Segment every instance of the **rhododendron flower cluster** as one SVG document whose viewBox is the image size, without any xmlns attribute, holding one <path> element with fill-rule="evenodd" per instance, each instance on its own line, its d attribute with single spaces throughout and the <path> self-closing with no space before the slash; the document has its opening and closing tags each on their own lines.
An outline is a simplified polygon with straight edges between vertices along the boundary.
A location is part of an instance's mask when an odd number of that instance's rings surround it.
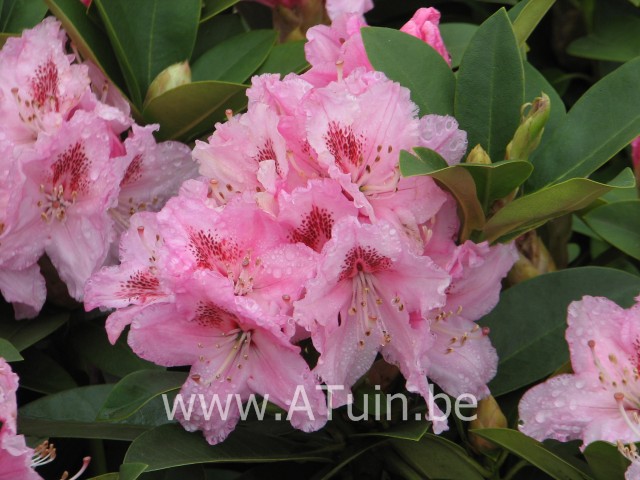
<svg viewBox="0 0 640 480">
<path fill-rule="evenodd" d="M 640 421 L 637 415 L 640 404 L 639 362 L 640 356 L 640 302 L 629 309 L 624 309 L 606 298 L 585 296 L 581 301 L 573 302 L 568 310 L 566 338 L 569 345 L 573 374 L 558 375 L 528 391 L 520 402 L 521 431 L 535 439 L 553 438 L 562 441 L 582 439 L 584 446 L 598 440 L 628 443 L 640 441 Z"/>
<path fill-rule="evenodd" d="M 352 385 L 369 369 L 378 354 L 399 367 L 409 391 L 421 394 L 428 402 L 436 433 L 448 428 L 432 401 L 427 375 L 452 395 L 464 392 L 483 397 L 489 393 L 486 385 L 496 372 L 497 357 L 486 333 L 474 322 L 496 305 L 501 279 L 516 259 L 512 246 L 456 242 L 459 224 L 455 201 L 429 177 L 401 178 L 398 165 L 400 152 L 418 146 L 434 149 L 452 165 L 459 162 L 467 150 L 466 136 L 453 117 L 429 115 L 420 118 L 407 89 L 372 70 L 363 50 L 349 53 L 363 23 L 359 15 L 343 15 L 330 27 L 311 28 L 306 52 L 312 68 L 303 75 L 253 77 L 247 113 L 233 116 L 217 127 L 207 142 L 197 141 L 193 152 L 203 178 L 185 182 L 180 192 L 158 213 L 136 213 L 120 245 L 120 265 L 102 269 L 89 280 L 85 294 L 86 308 L 105 307 L 117 309 L 107 319 L 107 331 L 113 343 L 129 324 L 128 343 L 139 356 L 163 366 L 190 365 L 191 370 L 181 394 L 226 397 L 235 393 L 245 400 L 254 392 L 285 409 L 295 401 L 296 390 L 303 386 L 312 415 L 298 410 L 289 419 L 294 427 L 307 431 L 320 429 L 327 419 L 327 401 L 318 383 L 342 386 L 331 398 L 334 409 L 349 402 Z M 206 414 L 205 406 L 195 402 L 193 416 L 178 418 L 187 430 L 201 430 L 211 444 L 224 440 L 240 418 L 239 407 L 232 402 L 227 416 Z M 309 337 L 320 357 L 311 371 L 297 343 Z"/>
<path fill-rule="evenodd" d="M 66 36 L 55 19 L 49 18 L 20 37 L 8 39 L 0 54 L 0 110 L 3 120 L 0 130 L 0 168 L 2 172 L 0 188 L 0 289 L 5 299 L 13 304 L 18 318 L 34 316 L 41 308 L 46 296 L 45 284 L 37 263 L 42 254 L 47 254 L 74 299 L 82 300 L 85 281 L 107 260 L 111 244 L 118 241 L 118 233 L 128 226 L 129 217 L 136 211 L 160 208 L 167 197 L 173 195 L 182 181 L 194 175 L 195 169 L 186 146 L 172 142 L 157 145 L 153 137 L 154 126 L 140 127 L 133 124 L 127 103 L 106 80 L 95 66 L 78 62 L 75 56 L 66 53 Z M 121 141 L 131 127 L 128 139 Z"/>
</svg>

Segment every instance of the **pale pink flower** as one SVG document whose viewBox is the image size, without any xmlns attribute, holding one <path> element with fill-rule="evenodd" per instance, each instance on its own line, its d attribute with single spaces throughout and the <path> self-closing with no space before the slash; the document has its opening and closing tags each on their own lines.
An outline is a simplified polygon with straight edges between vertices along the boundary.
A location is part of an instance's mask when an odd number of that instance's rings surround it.
<svg viewBox="0 0 640 480">
<path fill-rule="evenodd" d="M 390 81 L 382 73 L 359 70 L 342 81 L 331 83 L 327 87 L 316 89 L 309 94 L 305 103 L 307 122 L 308 142 L 318 155 L 318 163 L 325 167 L 330 177 L 337 180 L 362 214 L 374 221 L 381 218 L 394 223 L 400 228 L 406 228 L 411 236 L 418 238 L 417 226 L 432 217 L 447 198 L 430 177 L 401 178 L 399 168 L 399 156 L 402 149 L 408 150 L 420 143 L 420 123 L 417 117 L 417 107 L 410 99 L 410 92 L 395 82 Z"/>
<path fill-rule="evenodd" d="M 446 160 L 449 165 L 454 165 L 460 162 L 467 149 L 467 137 L 466 132 L 458 128 L 458 123 L 454 117 L 431 114 L 423 116 L 420 120 L 419 134 L 420 138 L 416 146 L 426 147 L 437 152 Z"/>
<path fill-rule="evenodd" d="M 489 394 L 487 383 L 496 375 L 498 358 L 488 336 L 488 331 L 474 322 L 493 309 L 498 302 L 502 279 L 508 272 L 518 257 L 513 244 L 489 246 L 486 242 L 478 244 L 468 241 L 456 247 L 445 268 L 452 278 L 451 285 L 446 289 L 447 298 L 445 306 L 437 309 L 429 315 L 431 332 L 434 338 L 434 344 L 427 353 L 429 364 L 427 375 L 439 385 L 444 391 L 453 396 L 457 396 L 467 393 L 481 399 Z"/>
<path fill-rule="evenodd" d="M 307 42 L 304 47 L 307 60 L 311 65 L 310 69 L 301 76 L 304 79 L 318 88 L 338 79 L 339 75 L 346 76 L 358 68 L 364 68 L 368 71 L 372 71 L 373 67 L 369 61 L 365 50 L 360 31 L 366 24 L 362 16 L 354 14 L 340 16 L 334 20 L 331 26 L 320 25 L 310 28 L 307 32 Z"/>
<path fill-rule="evenodd" d="M 41 225 L 34 228 L 34 236 L 39 235 L 44 228 L 49 239 L 45 250 L 73 297 L 81 300 L 85 281 L 104 262 L 113 234 L 112 221 L 106 211 L 116 203 L 119 185 L 127 165 L 119 158 L 111 158 L 110 129 L 106 123 L 90 113 L 79 111 L 67 122 L 63 123 L 55 136 L 41 136 L 24 163 L 24 168 L 27 179 L 24 201 L 27 208 L 38 211 L 41 218 Z"/>
<path fill-rule="evenodd" d="M 342 218 L 349 216 L 357 217 L 358 213 L 354 205 L 345 197 L 339 184 L 331 179 L 309 181 L 308 186 L 295 189 L 292 193 L 282 192 L 279 197 L 279 209 L 278 220 L 288 231 L 288 239 L 294 243 L 300 242 L 320 253 L 327 241 L 331 238 L 333 226 Z"/>
<path fill-rule="evenodd" d="M 561 441 L 581 439 L 584 446 L 597 440 L 628 443 L 640 441 L 640 426 L 638 422 L 638 415 L 640 408 L 640 384 L 637 377 L 638 365 L 640 358 L 640 308 L 638 303 L 629 309 L 624 309 L 606 298 L 586 296 L 582 300 L 571 303 L 568 309 L 566 338 L 569 345 L 571 363 L 574 373 L 555 376 L 529 390 L 523 397 L 519 406 L 522 432 L 538 440 L 552 438 Z"/>
<path fill-rule="evenodd" d="M 127 325 L 131 323 L 133 317 L 145 307 L 157 303 L 169 303 L 173 301 L 172 284 L 165 276 L 161 276 L 166 260 L 163 248 L 163 238 L 161 237 L 155 214 L 150 212 L 143 212 L 132 216 L 129 229 L 121 236 L 120 247 L 120 265 L 103 268 L 88 280 L 85 287 L 84 304 L 87 311 L 97 307 L 117 308 L 106 320 L 106 329 L 110 341 L 114 343 Z"/>
<path fill-rule="evenodd" d="M 313 414 L 309 417 L 306 412 L 295 412 L 290 420 L 294 427 L 307 431 L 312 431 L 322 427 L 326 421 L 326 402 L 297 347 L 291 344 L 280 328 L 281 319 L 269 316 L 256 305 L 240 301 L 231 284 L 223 276 L 206 275 L 198 271 L 185 285 L 184 293 L 178 296 L 176 305 L 152 305 L 136 317 L 129 334 L 129 343 L 139 356 L 162 365 L 193 364 L 189 377 L 180 392 L 187 402 L 191 395 L 203 394 L 204 406 L 196 399 L 192 415 L 188 419 L 178 413 L 181 424 L 189 431 L 201 430 L 209 443 L 214 444 L 223 440 L 234 428 L 240 417 L 238 402 L 245 402 L 251 393 L 256 393 L 285 409 L 294 401 L 297 387 L 304 390 Z M 228 401 L 228 415 L 221 415 L 214 406 L 209 419 L 205 414 L 215 395 L 220 400 L 223 410 Z"/>
<path fill-rule="evenodd" d="M 235 195 L 245 192 L 254 192 L 254 194 L 267 194 L 272 197 L 281 183 L 286 177 L 288 172 L 287 151 L 285 141 L 278 131 L 278 116 L 268 105 L 256 102 L 247 113 L 233 117 L 225 123 L 216 123 L 216 130 L 207 142 L 197 141 L 193 153 L 194 159 L 199 162 L 201 175 L 211 179 L 216 198 L 222 205 Z"/>
<path fill-rule="evenodd" d="M 326 8 L 329 18 L 334 22 L 339 16 L 347 14 L 354 14 L 362 16 L 374 7 L 372 0 L 326 0 Z"/>
<path fill-rule="evenodd" d="M 400 28 L 400 31 L 407 33 L 420 39 L 434 48 L 445 60 L 451 66 L 451 59 L 440 33 L 438 26 L 440 21 L 440 12 L 432 6 L 428 8 L 421 8 L 416 11 L 413 16 L 404 26 Z"/>
<path fill-rule="evenodd" d="M 298 323 L 309 330 L 315 347 L 322 354 L 314 371 L 327 385 L 344 385 L 345 391 L 334 392 L 333 405 L 337 407 L 346 403 L 350 387 L 368 370 L 379 351 L 391 363 L 397 365 L 407 380 L 407 390 L 421 393 L 429 401 L 431 397 L 426 380 L 426 354 L 430 347 L 428 323 L 423 319 L 431 309 L 444 305 L 446 288 L 449 284 L 449 276 L 428 258 L 414 255 L 397 230 L 385 222 L 362 226 L 355 217 L 346 217 L 334 226 L 331 239 L 326 244 L 319 264 L 317 276 L 307 284 L 307 294 L 295 305 L 294 317 Z M 438 421 L 434 428 L 440 432 L 445 426 Z M 412 314 L 418 315 L 416 320 L 411 319 Z"/>
<path fill-rule="evenodd" d="M 23 435 L 17 435 L 17 410 L 16 393 L 18 386 L 18 378 L 4 359 L 0 356 L 0 476 L 0 480 L 11 480 L 15 479 L 28 480 L 41 480 L 41 478 L 31 467 L 34 454 L 34 450 L 27 446 Z"/>
<path fill-rule="evenodd" d="M 163 207 L 167 200 L 177 194 L 181 185 L 185 180 L 193 178 L 197 175 L 197 165 L 192 159 L 190 149 L 185 145 L 177 141 L 156 142 L 152 132 L 159 130 L 159 125 L 150 125 L 143 127 L 133 125 L 131 135 L 123 142 L 126 153 L 123 161 L 128 165 L 121 182 L 117 206 L 111 209 L 110 213 L 116 222 L 118 234 L 128 227 L 130 217 L 135 213 L 142 211 L 158 211 Z"/>
<path fill-rule="evenodd" d="M 178 197 L 171 200 L 158 215 L 158 221 L 162 228 L 167 250 L 180 277 L 198 272 L 205 276 L 223 277 L 231 286 L 240 303 L 247 302 L 259 305 L 263 311 L 271 315 L 287 315 L 291 313 L 293 302 L 299 299 L 303 292 L 303 284 L 313 276 L 317 253 L 301 243 L 291 243 L 296 240 L 288 237 L 288 231 L 273 218 L 255 205 L 238 198 L 216 212 L 200 201 Z M 282 326 L 292 334 L 293 326 L 291 322 Z"/>
<path fill-rule="evenodd" d="M 66 34 L 60 29 L 60 23 L 52 17 L 48 17 L 32 29 L 24 31 L 21 37 L 9 38 L 0 53 L 0 114 L 3 119 L 3 130 L 9 133 L 12 141 L 19 144 L 33 143 L 40 132 L 54 133 L 71 115 L 74 109 L 89 89 L 89 79 L 86 66 L 73 64 L 74 56 L 65 54 Z"/>
</svg>

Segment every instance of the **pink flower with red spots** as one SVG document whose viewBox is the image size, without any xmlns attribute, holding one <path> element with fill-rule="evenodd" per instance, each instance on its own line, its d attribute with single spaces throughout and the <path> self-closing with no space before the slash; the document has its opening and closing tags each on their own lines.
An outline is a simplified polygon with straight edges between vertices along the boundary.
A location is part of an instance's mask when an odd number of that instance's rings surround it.
<svg viewBox="0 0 640 480">
<path fill-rule="evenodd" d="M 562 441 L 581 439 L 584 446 L 598 440 L 613 442 L 631 443 L 640 441 L 640 426 L 637 421 L 640 408 L 640 387 L 638 381 L 638 372 L 640 357 L 640 303 L 626 310 L 606 298 L 585 296 L 582 300 L 571 303 L 568 310 L 566 338 L 569 345 L 571 363 L 574 373 L 555 376 L 545 382 L 530 389 L 523 397 L 519 406 L 522 432 L 539 440 L 550 438 Z"/>
</svg>

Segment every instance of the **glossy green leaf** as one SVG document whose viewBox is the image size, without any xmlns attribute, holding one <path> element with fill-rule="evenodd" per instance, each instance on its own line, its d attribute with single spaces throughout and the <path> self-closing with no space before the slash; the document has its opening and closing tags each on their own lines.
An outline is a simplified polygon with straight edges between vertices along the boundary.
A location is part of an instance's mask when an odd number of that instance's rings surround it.
<svg viewBox="0 0 640 480">
<path fill-rule="evenodd" d="M 549 220 L 580 210 L 588 206 L 597 199 L 614 188 L 632 188 L 635 184 L 632 177 L 627 179 L 628 183 L 620 185 L 612 185 L 602 184 L 588 179 L 576 178 L 554 185 L 516 199 L 508 204 L 487 221 L 484 230 L 485 237 L 492 242 L 501 239 L 512 238 L 516 233 L 521 234 L 537 227 Z"/>
<path fill-rule="evenodd" d="M 501 446 L 512 453 L 527 461 L 552 477 L 557 479 L 574 480 L 583 480 L 588 477 L 580 470 L 552 452 L 539 442 L 516 430 L 508 429 L 478 429 L 471 431 L 475 434 Z"/>
<path fill-rule="evenodd" d="M 540 189 L 548 185 L 557 184 L 572 178 L 588 176 L 633 140 L 640 132 L 640 110 L 635 106 L 640 105 L 640 90 L 636 87 L 640 72 L 640 57 L 623 65 L 591 87 L 578 101 L 568 113 L 563 123 L 556 128 L 552 136 L 534 152 L 531 159 L 536 168 L 526 184 L 533 189 Z"/>
<path fill-rule="evenodd" d="M 640 200 L 634 200 L 611 203 L 595 208 L 585 215 L 583 219 L 592 229 L 596 233 L 603 239 L 625 253 L 637 259 L 640 259 Z"/>
<path fill-rule="evenodd" d="M 631 462 L 618 451 L 617 446 L 610 443 L 600 441 L 596 441 L 589 444 L 584 451 L 584 455 L 591 470 L 595 480 L 608 480 L 617 479 L 622 480 L 626 470 Z"/>
<path fill-rule="evenodd" d="M 207 82 L 195 82 L 172 89 L 153 99 L 146 105 L 143 113 L 145 120 L 149 123 L 160 123 L 159 137 L 164 140 L 171 139 L 189 140 L 201 134 L 213 132 L 214 123 L 225 119 L 225 110 L 230 109 L 235 112 L 245 107 L 247 102 L 245 92 L 247 85 L 209 81 Z"/>
<path fill-rule="evenodd" d="M 44 0 L 4 0 L 0 16 L 1 22 L 1 32 L 21 33 L 23 29 L 32 28 L 43 19 L 47 11 L 47 6 Z"/>
<path fill-rule="evenodd" d="M 0 322 L 0 338 L 3 338 L 10 342 L 18 351 L 22 351 L 51 334 L 67 322 L 69 316 L 66 312 L 65 314 L 60 314 L 27 320 L 16 321 L 12 318 L 3 318 Z"/>
<path fill-rule="evenodd" d="M 424 42 L 412 36 L 393 29 L 374 27 L 362 28 L 362 37 L 369 60 L 375 69 L 384 72 L 386 76 L 408 88 L 411 92 L 411 99 L 418 105 L 421 115 L 433 113 L 445 115 L 453 113 L 453 105 L 455 86 L 455 78 L 450 68 L 438 52 Z"/>
<path fill-rule="evenodd" d="M 458 445 L 443 437 L 431 434 L 426 434 L 419 442 L 400 440 L 395 440 L 391 442 L 396 452 L 412 467 L 426 478 L 451 479 L 479 480 L 483 478 L 481 474 L 482 468 Z"/>
<path fill-rule="evenodd" d="M 519 13 L 513 23 L 513 29 L 519 46 L 522 47 L 531 34 L 550 8 L 552 7 L 556 0 L 537 0 L 535 1 L 528 1 Z"/>
<path fill-rule="evenodd" d="M 444 175 L 443 169 L 451 170 L 451 176 L 456 176 L 460 170 L 465 170 L 470 173 L 474 181 L 478 198 L 484 210 L 487 211 L 493 201 L 505 197 L 524 182 L 532 172 L 533 168 L 529 162 L 516 160 L 498 162 L 491 164 L 471 164 L 465 163 L 449 166 L 444 159 L 435 152 L 428 149 L 418 147 L 414 149 L 418 156 L 418 160 L 406 155 L 400 155 L 400 168 L 403 176 L 430 175 L 435 177 Z"/>
<path fill-rule="evenodd" d="M 14 371 L 20 376 L 20 386 L 36 392 L 46 394 L 50 394 L 59 392 L 65 390 L 75 388 L 77 385 L 72 376 L 58 363 L 46 354 L 35 348 L 30 348 L 24 352 L 25 361 L 15 366 Z"/>
<path fill-rule="evenodd" d="M 279 73 L 283 76 L 289 73 L 299 73 L 305 70 L 309 65 L 306 60 L 304 49 L 305 41 L 291 41 L 277 45 L 272 49 L 265 61 L 255 73 L 257 75 L 268 73 Z"/>
<path fill-rule="evenodd" d="M 177 425 L 164 425 L 144 433 L 132 443 L 125 457 L 125 463 L 143 463 L 149 465 L 147 471 L 155 471 L 188 464 L 233 462 L 246 463 L 284 461 L 327 461 L 326 453 L 297 441 L 275 436 L 256 433 L 240 427 L 236 428 L 225 441 L 214 446 L 208 444 L 200 432 L 190 433 Z"/>
<path fill-rule="evenodd" d="M 455 115 L 462 129 L 468 132 L 469 146 L 482 145 L 493 161 L 503 160 L 506 148 L 520 122 L 520 109 L 524 101 L 524 75 L 522 59 L 511 24 L 504 9 L 500 9 L 480 26 L 466 50 L 461 62 L 458 74 L 455 98 Z"/>
<path fill-rule="evenodd" d="M 183 0 L 177 2 L 158 0 L 94 0 L 103 22 L 121 68 L 133 102 L 140 107 L 148 87 L 154 78 L 167 67 L 190 58 L 195 42 L 201 7 L 201 0 Z"/>
<path fill-rule="evenodd" d="M 180 372 L 149 370 L 141 370 L 129 374 L 114 386 L 98 414 L 97 419 L 105 421 L 121 420 L 130 416 L 139 410 L 150 401 L 157 398 L 162 394 L 177 390 L 184 384 L 187 374 Z"/>
<path fill-rule="evenodd" d="M 466 168 L 453 168 L 447 167 L 446 161 L 435 152 L 428 149 L 416 149 L 420 154 L 419 158 L 405 151 L 400 152 L 400 169 L 404 176 L 427 174 L 433 177 L 439 184 L 453 195 L 458 203 L 462 221 L 461 238 L 466 239 L 473 230 L 481 230 L 484 226 L 485 218 L 482 206 L 478 199 L 474 179 Z"/>
<path fill-rule="evenodd" d="M 588 35 L 575 39 L 567 48 L 567 53 L 575 56 L 592 59 L 616 62 L 624 62 L 632 59 L 640 55 L 640 10 L 622 2 L 595 2 L 595 9 L 591 17 L 593 24 Z"/>
<path fill-rule="evenodd" d="M 22 361 L 23 357 L 21 356 L 19 351 L 7 340 L 3 338 L 0 338 L 0 357 L 9 362 L 13 362 Z"/>
<path fill-rule="evenodd" d="M 19 410 L 19 429 L 26 435 L 46 437 L 83 438 L 93 438 L 131 441 L 143 433 L 157 426 L 168 422 L 163 402 L 153 402 L 125 421 L 105 423 L 96 420 L 99 409 L 106 399 L 114 385 L 95 385 L 76 388 L 44 397 L 27 404 Z"/>
<path fill-rule="evenodd" d="M 191 58 L 191 65 L 204 53 L 212 48 L 228 39 L 247 31 L 239 14 L 229 14 L 227 15 L 220 15 L 205 23 L 200 24 Z"/>
<path fill-rule="evenodd" d="M 448 52 L 451 56 L 451 63 L 452 68 L 456 68 L 459 66 L 464 53 L 471 39 L 478 29 L 478 25 L 466 23 L 444 23 L 439 25 L 440 32 Z"/>
<path fill-rule="evenodd" d="M 204 0 L 204 5 L 202 11 L 201 18 L 200 22 L 206 22 L 225 10 L 231 7 L 236 4 L 240 0 Z"/>
<path fill-rule="evenodd" d="M 141 474 L 147 469 L 148 465 L 139 463 L 131 463 L 127 464 L 121 464 L 119 472 L 119 480 L 134 480 L 140 477 Z"/>
<path fill-rule="evenodd" d="M 112 346 L 107 337 L 104 327 L 88 323 L 75 328 L 71 337 L 71 342 L 75 350 L 86 362 L 97 367 L 101 370 L 117 377 L 124 377 L 132 372 L 144 369 L 153 369 L 160 370 L 164 369 L 135 355 L 123 336 Z"/>
<path fill-rule="evenodd" d="M 399 440 L 420 441 L 428 431 L 431 425 L 431 423 L 424 420 L 424 412 L 417 412 L 415 415 L 412 411 L 408 416 L 408 419 L 398 423 L 392 427 L 385 430 L 360 433 L 352 435 L 354 437 L 377 437 L 397 439 Z"/>
<path fill-rule="evenodd" d="M 276 37 L 276 32 L 272 30 L 254 30 L 240 34 L 221 43 L 199 56 L 201 57 L 191 66 L 193 82 L 211 80 L 238 83 L 243 83 L 252 75 L 265 60 L 273 47 Z"/>
<path fill-rule="evenodd" d="M 542 275 L 514 286 L 503 292 L 497 307 L 479 322 L 491 328 L 490 338 L 499 356 L 498 373 L 489 385 L 493 395 L 498 396 L 518 389 L 546 377 L 567 361 L 569 357 L 565 337 L 567 309 L 570 302 L 581 299 L 583 295 L 605 296 L 626 307 L 631 305 L 640 288 L 640 277 L 617 270 L 599 267 L 579 267 Z"/>
<path fill-rule="evenodd" d="M 516 160 L 510 161 L 502 161 L 487 165 L 475 164 L 460 164 L 460 168 L 465 168 L 472 176 L 476 185 L 477 193 L 479 199 L 486 212 L 493 202 L 510 194 L 526 180 L 532 172 L 533 168 L 529 162 Z"/>
</svg>

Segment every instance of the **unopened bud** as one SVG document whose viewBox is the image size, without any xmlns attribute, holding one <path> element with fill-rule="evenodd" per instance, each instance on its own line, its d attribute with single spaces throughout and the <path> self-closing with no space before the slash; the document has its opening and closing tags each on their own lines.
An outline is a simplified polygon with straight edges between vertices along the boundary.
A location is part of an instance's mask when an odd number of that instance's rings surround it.
<svg viewBox="0 0 640 480">
<path fill-rule="evenodd" d="M 500 408 L 494 397 L 490 395 L 478 402 L 476 414 L 476 419 L 471 422 L 470 429 L 499 428 L 507 428 L 508 424 L 507 420 Z M 498 448 L 498 446 L 491 442 L 476 435 L 470 434 L 469 439 L 472 445 L 480 452 L 489 452 Z"/>
<path fill-rule="evenodd" d="M 176 63 L 168 67 L 158 74 L 149 87 L 145 100 L 146 103 L 169 90 L 185 84 L 191 83 L 191 71 L 188 62 L 182 62 Z"/>
<path fill-rule="evenodd" d="M 477 164 L 490 164 L 492 163 L 488 153 L 484 150 L 480 144 L 477 144 L 469 153 L 466 160 L 466 163 Z"/>
<path fill-rule="evenodd" d="M 542 136 L 544 132 L 544 128 L 549 118 L 550 110 L 550 98 L 542 92 L 541 97 L 536 98 L 532 103 L 525 104 L 522 109 L 523 114 L 520 125 L 517 129 L 515 134 L 512 140 L 507 147 L 506 159 L 528 160 L 529 157 L 539 144 Z M 528 112 L 524 113 L 528 106 Z"/>
</svg>

